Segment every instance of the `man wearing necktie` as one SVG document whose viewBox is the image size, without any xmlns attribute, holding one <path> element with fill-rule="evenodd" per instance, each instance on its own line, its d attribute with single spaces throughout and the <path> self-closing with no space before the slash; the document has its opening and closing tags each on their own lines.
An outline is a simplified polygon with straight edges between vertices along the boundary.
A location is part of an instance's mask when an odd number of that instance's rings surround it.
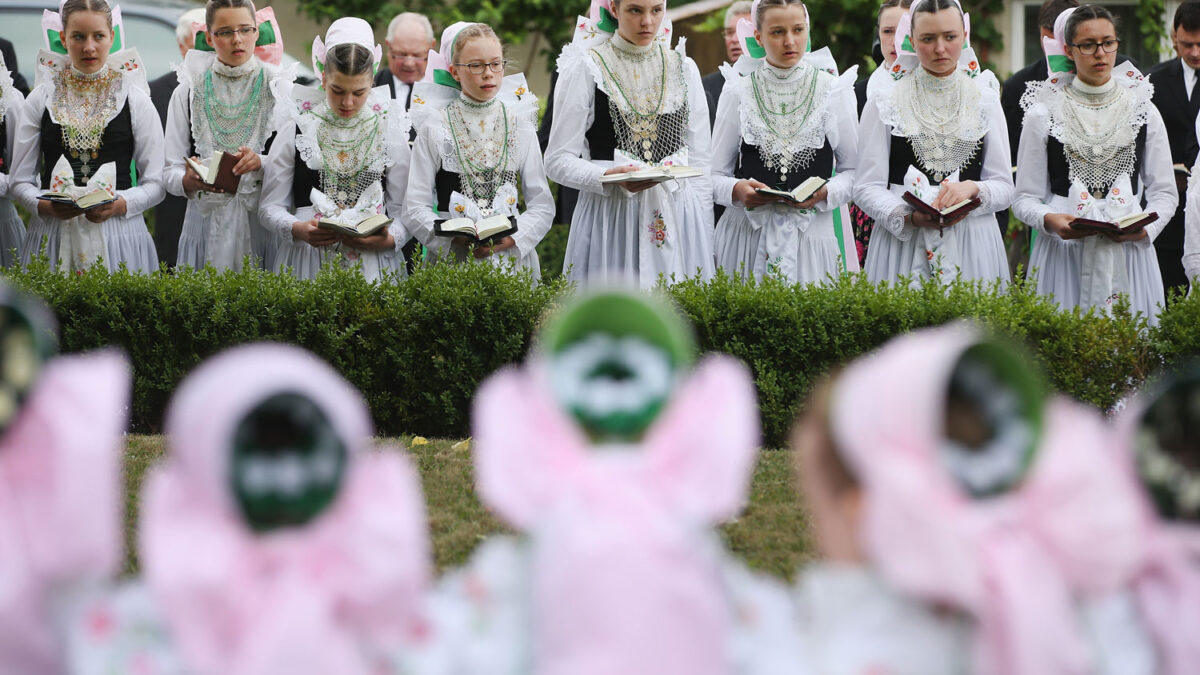
<svg viewBox="0 0 1200 675">
<path fill-rule="evenodd" d="M 1171 147 L 1172 161 L 1176 167 L 1175 175 L 1180 197 L 1179 207 L 1170 222 L 1154 242 L 1165 290 L 1175 287 L 1185 290 L 1189 284 L 1182 265 L 1184 246 L 1184 218 L 1188 172 L 1195 163 L 1200 146 L 1196 133 L 1196 119 L 1200 106 L 1200 87 L 1197 80 L 1200 69 L 1200 0 L 1188 0 L 1179 6 L 1174 16 L 1172 39 L 1177 56 L 1152 68 L 1147 75 L 1154 86 L 1154 103 L 1163 117 Z"/>
<path fill-rule="evenodd" d="M 374 86 L 388 85 L 392 98 L 403 100 L 406 111 L 411 107 L 413 85 L 424 77 L 426 69 L 429 51 L 436 47 L 432 25 L 426 16 L 412 12 L 404 12 L 393 18 L 389 24 L 386 39 L 388 58 L 388 69 L 379 71 L 375 77 Z M 415 261 L 422 256 L 417 240 L 412 238 L 402 246 L 401 251 L 405 258 L 408 273 L 413 274 Z M 416 128 L 409 131 L 409 144 L 416 140 Z"/>
</svg>

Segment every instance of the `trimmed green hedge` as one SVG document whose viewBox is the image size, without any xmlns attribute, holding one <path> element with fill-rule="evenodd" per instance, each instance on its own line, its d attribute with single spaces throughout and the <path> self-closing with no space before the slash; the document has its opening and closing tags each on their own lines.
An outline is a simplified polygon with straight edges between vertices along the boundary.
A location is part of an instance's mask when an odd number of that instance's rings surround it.
<svg viewBox="0 0 1200 675">
<path fill-rule="evenodd" d="M 5 273 L 9 281 L 43 297 L 59 314 L 62 349 L 70 353 L 115 344 L 129 352 L 135 369 L 132 421 L 135 432 L 158 432 L 166 403 L 177 382 L 202 360 L 228 346 L 262 339 L 298 343 L 326 359 L 366 394 L 380 433 L 459 438 L 469 433 L 469 401 L 480 380 L 502 365 L 522 358 L 537 325 L 569 285 L 558 279 L 533 287 L 527 278 L 500 273 L 488 265 L 429 266 L 397 285 L 370 285 L 354 272 L 328 268 L 314 283 L 257 271 L 218 274 L 210 270 L 139 275 L 95 269 L 69 278 L 39 265 Z M 1148 329 L 1140 319 L 1060 312 L 1022 283 L 1008 288 L 875 286 L 853 276 L 829 286 L 796 288 L 773 280 L 745 285 L 722 275 L 708 283 L 688 281 L 668 291 L 694 324 L 703 350 L 729 352 L 747 361 L 755 372 L 768 447 L 781 447 L 797 404 L 818 375 L 874 348 L 898 333 L 963 317 L 975 317 L 1030 344 L 1049 379 L 1058 389 L 1103 408 L 1109 407 L 1161 363 L 1179 361 L 1200 353 L 1200 299 L 1180 299 L 1165 312 L 1157 329 Z"/>
</svg>

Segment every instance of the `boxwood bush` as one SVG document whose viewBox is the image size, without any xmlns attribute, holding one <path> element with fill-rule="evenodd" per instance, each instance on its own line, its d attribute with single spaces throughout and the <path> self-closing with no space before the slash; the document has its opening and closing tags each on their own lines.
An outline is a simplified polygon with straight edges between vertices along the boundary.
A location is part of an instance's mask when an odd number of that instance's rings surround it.
<svg viewBox="0 0 1200 675">
<path fill-rule="evenodd" d="M 72 276 L 51 272 L 43 263 L 5 273 L 8 280 L 45 298 L 60 318 L 62 351 L 76 352 L 114 344 L 128 351 L 134 366 L 133 431 L 159 432 L 164 408 L 177 382 L 203 359 L 236 343 L 271 340 L 300 344 L 328 361 L 365 393 L 380 433 L 454 437 L 469 435 L 469 401 L 479 382 L 498 367 L 522 358 L 540 321 L 570 288 L 561 278 L 534 285 L 529 278 L 501 273 L 488 265 L 426 266 L 400 284 L 369 284 L 352 271 L 329 268 L 311 283 L 254 270 L 232 273 L 184 270 L 141 275 L 95 269 Z M 967 284 L 875 286 L 856 276 L 818 287 L 789 286 L 774 280 L 748 285 L 721 275 L 709 282 L 686 281 L 667 290 L 694 325 L 702 350 L 727 352 L 746 360 L 756 376 L 767 447 L 781 447 L 796 407 L 817 376 L 876 347 L 899 333 L 964 317 L 980 319 L 999 332 L 1027 343 L 1053 387 L 1106 410 L 1161 362 L 1177 362 L 1200 352 L 1200 299 L 1178 299 L 1153 330 L 1123 310 L 1113 317 L 1059 311 L 1025 284 L 985 288 Z"/>
</svg>

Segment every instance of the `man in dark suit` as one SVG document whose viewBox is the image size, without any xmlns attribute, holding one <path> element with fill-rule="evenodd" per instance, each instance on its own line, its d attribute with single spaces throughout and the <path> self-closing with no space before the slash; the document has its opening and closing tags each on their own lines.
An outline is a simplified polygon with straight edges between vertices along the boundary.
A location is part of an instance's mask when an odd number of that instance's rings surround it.
<svg viewBox="0 0 1200 675">
<path fill-rule="evenodd" d="M 1186 169 L 1175 172 L 1180 199 L 1178 208 L 1171 220 L 1154 242 L 1164 287 L 1168 292 L 1172 288 L 1187 289 L 1188 281 L 1182 262 L 1184 247 L 1184 215 L 1186 203 L 1187 172 L 1195 163 L 1200 146 L 1197 140 L 1195 126 L 1197 114 L 1200 109 L 1200 87 L 1197 80 L 1200 69 L 1200 1 L 1189 0 L 1179 6 L 1174 16 L 1172 38 L 1177 57 L 1157 65 L 1149 71 L 1148 76 L 1154 87 L 1153 101 L 1164 121 L 1170 143 L 1173 164 Z"/>
<path fill-rule="evenodd" d="M 14 86 L 22 95 L 27 97 L 30 93 L 30 89 L 24 76 L 19 72 L 18 67 L 17 58 L 13 44 L 6 39 L 0 38 L 0 53 L 3 57 L 5 66 L 11 73 Z"/>
<path fill-rule="evenodd" d="M 1037 58 L 1034 62 L 1013 74 L 1003 85 L 1001 100 L 1008 128 L 1012 159 L 1016 162 L 1019 142 L 1025 114 L 1020 105 L 1020 99 L 1024 94 L 1029 83 L 1042 81 L 1048 78 L 1048 68 L 1044 58 Z M 1065 10 L 1079 6 L 1078 0 L 1045 0 L 1039 11 L 1039 47 L 1041 38 L 1053 38 L 1054 24 L 1058 16 Z M 1119 55 L 1116 63 L 1122 63 L 1126 58 Z"/>
<path fill-rule="evenodd" d="M 727 62 L 731 64 L 736 62 L 742 51 L 736 32 L 736 23 L 743 18 L 750 19 L 751 3 L 747 0 L 740 0 L 727 7 L 724 24 L 724 38 L 727 55 Z M 703 77 L 702 82 L 708 104 L 710 120 L 710 127 L 715 121 L 717 105 L 725 82 L 724 75 L 718 70 Z"/>
<path fill-rule="evenodd" d="M 434 48 L 435 43 L 433 29 L 427 17 L 413 12 L 406 12 L 398 15 L 389 23 L 387 37 L 388 69 L 378 71 L 375 80 L 375 86 L 389 85 L 392 98 L 404 100 L 406 111 L 411 103 L 412 85 L 421 80 L 425 74 L 429 51 Z"/>
<path fill-rule="evenodd" d="M 175 266 L 177 259 L 178 245 L 187 203 L 185 198 L 167 193 L 163 201 L 154 208 L 154 239 L 160 263 L 164 262 L 169 266 Z M 172 70 L 162 76 L 149 82 L 150 95 L 165 130 L 170 99 L 178 84 L 176 73 Z M 192 23 L 205 23 L 205 9 L 197 8 L 183 13 L 178 20 L 176 28 L 177 42 L 182 59 L 194 44 L 194 36 L 192 32 Z"/>
</svg>

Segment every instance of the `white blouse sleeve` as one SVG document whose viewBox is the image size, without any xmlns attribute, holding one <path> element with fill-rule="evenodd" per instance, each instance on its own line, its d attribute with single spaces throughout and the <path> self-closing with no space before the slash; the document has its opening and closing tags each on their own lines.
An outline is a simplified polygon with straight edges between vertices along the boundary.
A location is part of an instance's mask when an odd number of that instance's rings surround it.
<svg viewBox="0 0 1200 675">
<path fill-rule="evenodd" d="M 985 135 L 982 148 L 984 155 L 980 181 L 977 182 L 981 204 L 977 210 L 981 213 L 993 213 L 1007 209 L 1011 206 L 1014 198 L 1015 188 L 1012 176 L 1012 168 L 1010 144 L 1005 117 L 998 97 L 989 97 L 988 104 L 991 108 L 989 127 Z"/>
<path fill-rule="evenodd" d="M 10 175 L 10 195 L 27 210 L 34 214 L 37 214 L 38 198 L 42 190 L 41 178 L 38 172 L 41 149 L 41 123 L 49 90 L 48 86 L 41 86 L 34 89 L 23 105 L 19 121 L 16 126 Z"/>
<path fill-rule="evenodd" d="M 407 229 L 425 246 L 435 247 L 434 224 L 437 220 L 436 207 L 436 190 L 435 181 L 437 172 L 441 165 L 440 153 L 438 149 L 439 137 L 438 128 L 430 123 L 419 129 L 412 151 L 406 191 L 404 218 Z"/>
<path fill-rule="evenodd" d="M 1146 205 L 1144 211 L 1160 213 L 1160 219 L 1146 226 L 1147 237 L 1134 243 L 1139 246 L 1148 248 L 1171 219 L 1177 208 L 1179 197 L 1175 181 L 1169 142 L 1165 125 L 1157 108 L 1151 106 L 1147 123 L 1147 136 L 1144 155 L 1142 159 L 1140 176 L 1142 183 L 1142 193 Z"/>
<path fill-rule="evenodd" d="M 19 91 L 14 88 L 9 91 L 14 98 L 10 104 L 5 116 L 6 126 L 6 136 L 3 140 L 6 145 L 6 156 L 10 162 L 14 160 L 16 131 L 22 119 L 25 105 L 24 98 Z M 0 198 L 8 198 L 10 189 L 12 165 L 5 167 L 6 172 L 0 174 Z"/>
<path fill-rule="evenodd" d="M 601 194 L 605 194 L 605 186 L 598 181 L 608 168 L 590 160 L 590 153 L 585 135 L 594 121 L 593 113 L 596 85 L 593 76 L 583 63 L 560 73 L 554 93 L 554 112 L 549 140 L 545 154 L 545 169 L 549 179 L 571 188 Z"/>
<path fill-rule="evenodd" d="M 713 211 L 713 191 L 710 178 L 711 160 L 711 125 L 703 83 L 696 65 L 690 58 L 684 57 L 684 72 L 688 89 L 689 121 L 687 138 L 688 156 L 687 165 L 704 170 L 704 174 L 684 181 L 687 188 L 695 192 L 701 201 L 701 214 L 709 214 L 708 223 L 712 226 L 711 215 Z"/>
<path fill-rule="evenodd" d="M 854 186 L 856 181 L 859 152 L 858 145 L 857 100 L 852 87 L 847 87 L 834 94 L 838 97 L 830 103 L 830 114 L 828 119 L 826 136 L 830 141 L 834 154 L 836 174 L 826 185 L 827 195 L 825 200 L 817 205 L 818 211 L 829 211 L 847 204 L 853 199 Z"/>
<path fill-rule="evenodd" d="M 904 223 L 904 216 L 912 211 L 900 197 L 889 191 L 890 150 L 892 141 L 891 129 L 882 122 L 876 100 L 870 98 L 865 107 L 859 130 L 858 166 L 853 194 L 854 200 L 861 210 L 874 219 L 876 224 L 881 226 L 902 241 L 909 241 L 915 228 Z"/>
<path fill-rule="evenodd" d="M 409 229 L 405 220 L 405 202 L 412 157 L 412 152 L 407 143 L 398 144 L 392 165 L 386 169 L 384 178 L 385 198 L 385 208 L 387 213 L 394 221 L 387 227 L 394 239 L 394 250 L 398 252 L 414 234 Z"/>
<path fill-rule="evenodd" d="M 1030 109 L 1025 115 L 1018 149 L 1016 195 L 1012 208 L 1014 215 L 1023 223 L 1042 234 L 1046 234 L 1044 218 L 1055 211 L 1048 205 L 1052 197 L 1048 169 L 1047 141 L 1049 135 L 1046 109 L 1039 106 Z"/>
<path fill-rule="evenodd" d="M 126 201 L 126 214 L 131 216 L 139 214 L 161 202 L 166 195 L 163 188 L 164 136 L 160 118 L 148 94 L 140 88 L 129 86 L 127 95 L 130 108 L 134 138 L 134 158 L 137 170 L 138 185 L 125 190 L 118 190 L 118 195 Z"/>
<path fill-rule="evenodd" d="M 512 236 L 520 258 L 534 250 L 553 224 L 555 206 L 546 177 L 541 153 L 535 129 L 530 128 L 521 132 L 522 138 L 518 141 L 525 149 L 525 156 L 521 169 L 522 192 L 525 203 L 525 211 L 517 215 L 518 231 Z"/>
<path fill-rule="evenodd" d="M 1192 174 L 1186 194 L 1185 216 L 1184 252 L 1182 261 L 1188 280 L 1193 280 L 1200 275 L 1200 179 L 1196 178 L 1200 170 L 1200 157 L 1192 168 Z"/>
<path fill-rule="evenodd" d="M 165 134 L 165 151 L 164 186 L 167 192 L 176 196 L 186 196 L 182 183 L 186 168 L 186 160 L 189 156 L 192 143 L 190 117 L 190 85 L 182 81 L 175 89 L 169 102 Z"/>
<path fill-rule="evenodd" d="M 292 192 L 293 188 L 295 152 L 295 139 L 296 129 L 294 125 L 289 124 L 279 131 L 265 162 L 262 194 L 258 212 L 259 221 L 262 226 L 288 241 L 292 241 L 292 226 L 297 220 L 293 212 Z"/>
<path fill-rule="evenodd" d="M 733 205 L 733 189 L 739 181 L 734 174 L 741 144 L 740 104 L 739 87 L 733 82 L 727 82 L 723 88 L 718 103 L 712 134 L 712 152 L 711 177 L 713 188 L 713 199 L 718 204 L 728 207 Z"/>
</svg>

